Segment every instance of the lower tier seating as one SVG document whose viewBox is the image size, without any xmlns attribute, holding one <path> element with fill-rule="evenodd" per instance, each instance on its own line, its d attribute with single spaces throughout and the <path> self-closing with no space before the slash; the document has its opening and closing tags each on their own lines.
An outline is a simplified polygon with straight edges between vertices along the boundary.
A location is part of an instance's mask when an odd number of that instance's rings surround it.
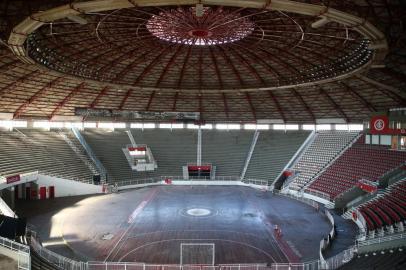
<svg viewBox="0 0 406 270">
<path fill-rule="evenodd" d="M 358 134 L 357 132 L 324 131 L 316 133 L 314 140 L 302 155 L 298 162 L 294 165 L 293 169 L 297 175 L 294 179 L 289 188 L 295 190 L 300 190 L 313 180 L 316 175 L 321 171 L 338 155 L 355 139 Z"/>
<path fill-rule="evenodd" d="M 364 144 L 364 137 L 361 137 L 353 146 L 348 149 L 331 165 L 309 186 L 310 189 L 320 191 L 329 194 L 332 200 L 340 194 L 353 187 L 359 180 L 364 179 L 371 181 L 376 181 L 384 174 L 390 170 L 395 168 L 406 162 L 406 151 L 396 151 L 388 149 L 388 147 Z"/>
<path fill-rule="evenodd" d="M 378 251 L 374 253 L 361 254 L 355 257 L 355 258 L 338 269 L 343 270 L 401 270 L 406 269 L 406 251 L 403 249 L 394 249 L 392 250 Z"/>
<path fill-rule="evenodd" d="M 405 222 L 406 218 L 406 179 L 389 187 L 386 193 L 382 196 L 365 204 L 361 205 L 358 209 L 365 219 L 368 231 L 384 228 L 385 227 L 394 225 L 400 222 Z"/>
<path fill-rule="evenodd" d="M 260 179 L 263 180 L 274 181 L 275 179 L 294 155 L 310 134 L 310 131 L 261 131 L 244 178 Z"/>
<path fill-rule="evenodd" d="M 43 258 L 41 256 L 31 249 L 31 269 L 34 270 L 55 270 L 60 269 L 55 265 Z"/>
</svg>

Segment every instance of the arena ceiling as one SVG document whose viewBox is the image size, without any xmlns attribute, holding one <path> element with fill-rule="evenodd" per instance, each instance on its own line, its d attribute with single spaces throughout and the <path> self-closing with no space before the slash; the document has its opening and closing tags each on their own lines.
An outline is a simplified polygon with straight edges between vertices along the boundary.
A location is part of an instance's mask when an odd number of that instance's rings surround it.
<svg viewBox="0 0 406 270">
<path fill-rule="evenodd" d="M 250 122 L 266 119 L 279 119 L 287 123 L 313 123 L 320 119 L 342 119 L 347 122 L 359 122 L 368 118 L 371 113 L 406 106 L 406 41 L 405 32 L 406 8 L 403 1 L 378 0 L 334 1 L 305 0 L 297 1 L 278 0 L 228 1 L 165 0 L 161 1 L 131 0 L 70 1 L 42 0 L 29 1 L 7 0 L 1 2 L 0 26 L 2 43 L 0 49 L 0 112 L 12 114 L 14 119 L 40 118 L 54 119 L 60 116 L 74 116 L 75 108 L 103 109 L 160 112 L 199 112 L 204 121 L 239 121 Z"/>
</svg>

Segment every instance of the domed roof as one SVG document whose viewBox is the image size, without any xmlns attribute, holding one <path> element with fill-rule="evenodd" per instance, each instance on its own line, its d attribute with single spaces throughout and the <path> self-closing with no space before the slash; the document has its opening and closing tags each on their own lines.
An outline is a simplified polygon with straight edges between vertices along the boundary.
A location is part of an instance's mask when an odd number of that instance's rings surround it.
<svg viewBox="0 0 406 270">
<path fill-rule="evenodd" d="M 334 1 L 328 7 L 321 1 L 312 1 L 311 5 L 303 1 L 222 1 L 218 3 L 200 1 L 117 1 L 79 1 L 57 7 L 57 1 L 44 1 L 43 5 L 36 6 L 28 16 L 19 11 L 21 19 L 14 23 L 7 42 L 16 56 L 4 52 L 2 79 L 4 83 L 0 95 L 9 99 L 6 111 L 13 111 L 16 117 L 31 114 L 29 108 L 44 96 L 56 101 L 35 114 L 48 117 L 63 114 L 73 114 L 76 107 L 103 108 L 123 110 L 158 111 L 199 111 L 208 120 L 245 121 L 263 119 L 281 119 L 287 122 L 313 122 L 317 119 L 330 118 L 342 118 L 346 121 L 360 120 L 367 117 L 370 112 L 404 104 L 404 95 L 389 77 L 390 85 L 385 82 L 385 76 L 371 77 L 371 68 L 383 66 L 388 49 L 387 39 L 375 22 L 375 17 L 366 18 L 359 10 L 366 8 L 365 4 L 352 3 L 358 10 Z M 16 94 L 23 102 L 11 102 L 11 88 L 28 87 L 32 89 L 24 92 L 26 99 Z M 16 63 L 16 57 L 30 64 Z M 51 91 L 56 96 L 48 96 Z"/>
</svg>

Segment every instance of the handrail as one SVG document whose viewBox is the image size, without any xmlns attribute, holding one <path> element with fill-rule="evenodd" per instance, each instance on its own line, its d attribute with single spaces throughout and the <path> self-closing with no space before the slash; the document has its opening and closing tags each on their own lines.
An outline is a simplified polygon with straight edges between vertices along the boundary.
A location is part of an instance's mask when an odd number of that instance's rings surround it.
<svg viewBox="0 0 406 270">
<path fill-rule="evenodd" d="M 244 179 L 250 163 L 250 161 L 254 152 L 256 146 L 260 133 L 258 130 L 256 130 L 253 136 L 250 147 L 249 152 L 248 150 L 247 156 L 245 160 L 243 169 L 241 173 L 240 179 Z"/>
<path fill-rule="evenodd" d="M 353 259 L 357 251 L 357 247 L 355 246 L 351 246 L 351 247 L 347 249 L 332 257 L 325 260 L 325 269 L 336 269 L 347 263 Z"/>
<path fill-rule="evenodd" d="M 94 153 L 91 148 L 80 133 L 78 129 L 73 127 L 72 130 L 72 131 L 83 147 L 90 158 L 94 163 L 101 174 L 106 175 L 107 171 L 104 167 L 103 165 L 98 159 Z"/>
<path fill-rule="evenodd" d="M 283 169 L 275 179 L 274 183 L 282 175 L 284 171 L 290 168 L 293 168 L 294 166 L 299 160 L 310 146 L 316 138 L 316 134 L 315 130 L 312 130 L 306 139 L 291 159 L 285 166 Z M 290 180 L 288 184 L 286 180 L 282 187 L 282 189 L 287 187 L 293 180 L 296 176 L 296 175 L 291 178 L 293 179 L 286 179 Z"/>
<path fill-rule="evenodd" d="M 314 195 L 327 200 L 330 201 L 330 195 L 324 192 L 319 191 L 311 188 L 306 188 L 304 191 L 304 192 L 309 194 Z"/>
<path fill-rule="evenodd" d="M 134 179 L 115 182 L 115 185 L 119 187 L 135 185 L 140 185 L 158 183 L 167 179 L 171 179 L 173 181 L 182 181 L 186 182 L 201 181 L 213 182 L 218 181 L 226 181 L 241 182 L 247 184 L 251 184 L 261 186 L 268 186 L 268 182 L 266 180 L 256 179 L 244 179 L 241 181 L 238 176 L 219 176 L 214 179 L 210 179 L 210 177 L 189 177 L 189 179 L 184 179 L 183 176 L 162 176 L 158 177 L 154 177 L 139 179 Z"/>
<path fill-rule="evenodd" d="M 19 251 L 27 253 L 30 253 L 30 249 L 29 246 L 13 241 L 7 238 L 1 237 L 0 235 L 0 245 L 8 248 L 11 250 L 15 251 Z"/>
<path fill-rule="evenodd" d="M 369 245 L 378 244 L 386 242 L 395 240 L 406 239 L 406 233 L 400 233 L 402 234 L 397 234 L 386 236 L 376 238 L 372 239 L 362 240 L 357 240 L 356 243 L 357 247 L 367 246 Z"/>
<path fill-rule="evenodd" d="M 78 270 L 83 270 L 87 269 L 86 263 L 82 262 L 83 261 L 78 261 L 65 257 L 45 248 L 41 245 L 40 241 L 36 239 L 32 234 L 30 240 L 30 245 L 37 254 L 48 261 L 49 262 L 54 265 L 61 269 Z"/>
<path fill-rule="evenodd" d="M 31 269 L 30 250 L 29 246 L 19 243 L 3 237 L 0 237 L 0 246 L 10 250 L 16 255 L 17 259 L 18 269 L 25 270 L 29 270 Z"/>
</svg>

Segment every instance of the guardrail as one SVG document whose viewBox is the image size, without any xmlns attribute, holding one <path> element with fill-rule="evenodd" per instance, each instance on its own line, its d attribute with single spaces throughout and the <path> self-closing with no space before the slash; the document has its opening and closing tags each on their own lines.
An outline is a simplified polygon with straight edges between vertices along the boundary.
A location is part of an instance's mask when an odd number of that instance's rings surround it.
<svg viewBox="0 0 406 270">
<path fill-rule="evenodd" d="M 371 239 L 363 240 L 358 240 L 356 243 L 357 247 L 367 246 L 369 245 L 378 244 L 390 241 L 397 240 L 406 239 L 406 233 L 400 233 L 402 234 L 397 234 L 386 236 Z"/>
<path fill-rule="evenodd" d="M 321 268 L 324 269 L 336 269 L 347 263 L 352 260 L 357 250 L 356 246 L 353 246 L 348 249 L 347 249 L 336 255 L 326 260 L 325 261 L 325 268 Z"/>
<path fill-rule="evenodd" d="M 71 130 L 75 136 L 81 144 L 88 155 L 95 165 L 96 167 L 99 171 L 101 175 L 106 175 L 107 171 L 103 165 L 99 160 L 94 153 L 91 148 L 83 137 L 80 132 L 77 128 L 72 128 Z"/>
<path fill-rule="evenodd" d="M 307 204 L 317 209 L 319 208 L 319 203 L 318 203 L 315 201 L 308 198 L 307 198 L 300 196 L 296 196 L 292 194 L 288 193 L 279 193 L 279 195 L 285 196 L 302 202 Z"/>
<path fill-rule="evenodd" d="M 326 193 L 316 190 L 309 188 L 308 188 L 304 190 L 304 192 L 309 194 L 314 195 L 323 199 L 330 201 L 330 195 Z"/>
<path fill-rule="evenodd" d="M 24 245 L 11 240 L 6 238 L 0 237 L 0 246 L 1 246 L 9 250 L 14 254 L 13 258 L 17 258 L 17 261 L 18 269 L 26 270 L 30 270 L 31 269 L 30 250 L 29 246 Z"/>
<path fill-rule="evenodd" d="M 215 265 L 182 265 L 170 264 L 166 265 L 150 264 L 146 264 L 134 262 L 87 262 L 88 270 L 115 270 L 119 269 L 138 270 L 193 270 L 260 270 L 281 269 L 285 268 L 274 268 L 270 267 L 265 264 L 237 264 Z M 293 270 L 294 268 L 290 268 Z"/>
<path fill-rule="evenodd" d="M 137 262 L 86 262 L 76 261 L 62 256 L 43 247 L 40 242 L 35 236 L 35 232 L 31 232 L 31 245 L 34 251 L 52 264 L 61 269 L 76 270 L 115 270 L 119 269 L 150 270 L 240 270 L 307 270 L 332 269 L 337 269 L 352 259 L 360 246 L 368 245 L 406 238 L 406 233 L 362 241 L 358 241 L 356 245 L 351 247 L 332 257 L 325 260 L 321 253 L 320 260 L 301 263 L 273 263 L 268 265 L 262 264 L 234 264 L 209 266 L 201 265 L 164 265 L 148 264 Z M 144 184 L 155 184 L 166 179 L 170 179 L 176 181 L 189 181 L 193 180 L 206 181 L 230 181 L 241 182 L 237 177 L 227 176 L 229 177 L 219 177 L 214 180 L 207 178 L 184 179 L 179 176 L 161 176 L 161 177 L 141 179 L 117 182 L 117 186 Z M 293 198 L 316 208 L 320 207 L 318 203 L 310 199 L 289 194 L 281 194 L 281 195 Z M 262 185 L 268 181 L 251 179 L 244 179 L 243 182 L 247 184 Z M 330 213 L 326 211 L 326 216 L 333 224 L 334 220 Z M 331 239 L 334 235 L 334 227 L 329 233 Z"/>
<path fill-rule="evenodd" d="M 115 270 L 120 269 L 143 270 L 212 270 L 313 270 L 326 269 L 319 260 L 303 263 L 273 263 L 269 265 L 263 264 L 230 264 L 222 265 L 224 264 L 216 265 L 164 265 L 146 264 L 134 262 L 87 262 L 88 270 Z"/>
<path fill-rule="evenodd" d="M 36 234 L 32 234 L 30 238 L 30 244 L 33 250 L 40 256 L 44 259 L 61 269 L 76 270 L 86 270 L 87 268 L 87 263 L 70 259 L 56 253 L 45 248 L 41 245 L 40 241 L 35 238 L 34 235 Z"/>
<path fill-rule="evenodd" d="M 212 182 L 222 182 L 220 181 L 229 182 L 242 183 L 252 185 L 269 188 L 267 180 L 251 179 L 245 179 L 241 180 L 236 176 L 220 176 L 213 179 L 209 177 L 189 177 L 189 179 L 184 179 L 183 176 L 162 176 L 158 177 L 154 177 L 141 179 L 136 179 L 116 182 L 112 184 L 120 188 L 128 186 L 146 185 L 159 184 L 163 182 L 168 179 L 175 181 L 183 181 L 186 183 L 193 184 L 193 181 L 203 182 L 207 182 L 208 186 Z"/>
</svg>

